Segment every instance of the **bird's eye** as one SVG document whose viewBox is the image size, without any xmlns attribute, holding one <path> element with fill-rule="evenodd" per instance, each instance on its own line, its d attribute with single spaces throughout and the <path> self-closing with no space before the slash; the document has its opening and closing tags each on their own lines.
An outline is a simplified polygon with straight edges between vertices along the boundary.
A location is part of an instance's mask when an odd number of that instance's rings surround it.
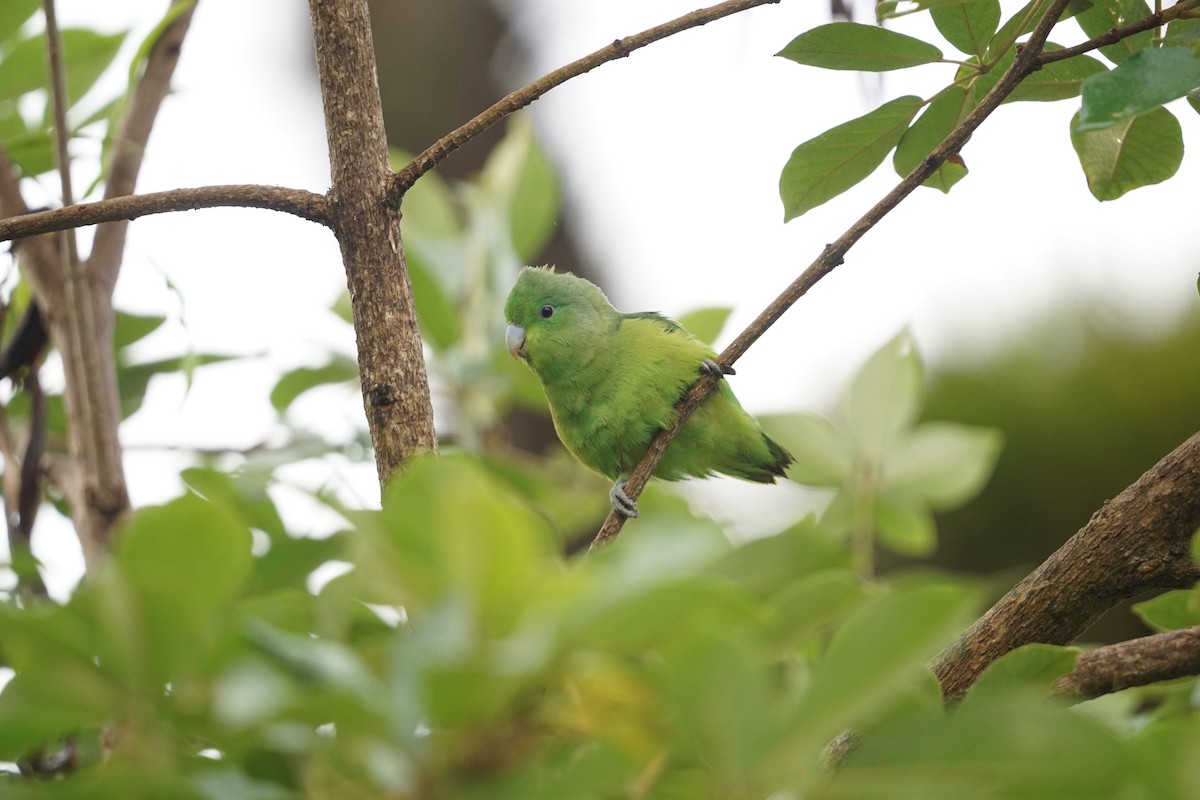
<svg viewBox="0 0 1200 800">
<path fill-rule="evenodd" d="M 550 318 L 554 313 L 555 310 L 553 306 L 548 304 L 541 307 L 540 312 L 541 318 L 546 319 Z"/>
</svg>

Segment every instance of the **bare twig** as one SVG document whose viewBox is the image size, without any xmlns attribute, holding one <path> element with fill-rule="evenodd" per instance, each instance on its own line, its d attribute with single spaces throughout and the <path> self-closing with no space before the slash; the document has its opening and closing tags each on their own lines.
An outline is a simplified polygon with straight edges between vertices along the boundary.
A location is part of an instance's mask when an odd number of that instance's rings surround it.
<svg viewBox="0 0 1200 800">
<path fill-rule="evenodd" d="M 1188 628 L 1151 635 L 1099 648 L 1080 654 L 1074 671 L 1055 682 L 1053 693 L 1085 699 L 1166 680 L 1200 675 L 1200 626 Z"/>
<path fill-rule="evenodd" d="M 524 87 L 509 94 L 469 121 L 440 139 L 392 176 L 389 197 L 395 203 L 414 182 L 453 152 L 508 115 L 531 104 L 552 89 L 571 79 L 613 60 L 625 57 L 636 50 L 685 30 L 758 6 L 777 3 L 781 0 L 730 0 L 720 4 L 695 11 L 637 34 L 616 40 L 611 44 L 543 76 Z"/>
<path fill-rule="evenodd" d="M 731 365 L 799 299 L 821 279 L 844 261 L 845 255 L 854 244 L 941 166 L 944 161 L 959 150 L 974 131 L 1003 101 L 1027 75 L 1037 69 L 1037 58 L 1051 29 L 1070 0 L 1055 0 L 1010 66 L 979 104 L 915 169 L 835 241 L 825 247 L 820 256 L 741 333 L 716 359 L 723 365 Z M 686 420 L 715 387 L 718 379 L 706 374 L 688 390 L 678 405 L 674 423 L 656 436 L 624 487 L 629 497 L 636 500 L 656 468 L 663 454 Z M 592 548 L 605 544 L 619 534 L 626 518 L 614 511 L 609 513 L 592 543 Z"/>
<path fill-rule="evenodd" d="M 123 196 L 18 216 L 0 220 L 0 242 L 55 231 L 120 220 L 130 220 L 154 214 L 221 207 L 250 207 L 287 213 L 324 225 L 329 225 L 329 209 L 325 196 L 303 190 L 260 185 L 218 185 Z"/>
<path fill-rule="evenodd" d="M 1028 643 L 1070 644 L 1107 609 L 1121 600 L 1150 589 L 1185 588 L 1200 580 L 1200 568 L 1189 552 L 1192 536 L 1200 526 L 1200 433 L 1195 434 L 1094 514 L 1091 520 L 1046 561 L 1010 591 L 935 660 L 932 667 L 948 703 L 957 702 L 988 664 L 1011 650 Z"/>
</svg>

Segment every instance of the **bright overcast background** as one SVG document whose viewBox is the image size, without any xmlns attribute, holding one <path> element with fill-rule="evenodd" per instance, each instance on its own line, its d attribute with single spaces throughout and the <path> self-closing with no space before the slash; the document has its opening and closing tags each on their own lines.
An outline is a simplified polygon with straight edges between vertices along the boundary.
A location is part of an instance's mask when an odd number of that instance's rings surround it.
<svg viewBox="0 0 1200 800">
<path fill-rule="evenodd" d="M 932 65 L 877 78 L 805 68 L 774 56 L 794 35 L 828 20 L 826 2 L 786 0 L 663 41 L 557 88 L 532 108 L 537 131 L 561 170 L 568 212 L 614 303 L 623 310 L 655 309 L 674 315 L 709 304 L 736 308 L 722 343 L 743 327 L 822 250 L 898 180 L 888 162 L 869 181 L 785 226 L 777 189 L 779 171 L 796 144 L 902 93 L 930 94 L 951 79 L 953 66 Z M 867 353 L 907 324 L 927 359 L 969 358 L 1015 334 L 1037 313 L 1068 297 L 1106 305 L 1150 332 L 1197 310 L 1194 194 L 1200 163 L 1192 152 L 1174 179 L 1102 205 L 1090 196 L 1067 136 L 1076 101 L 1006 106 L 983 125 L 963 153 L 971 174 L 948 195 L 921 189 L 852 250 L 845 264 L 807 296 L 739 362 L 735 389 L 752 412 L 825 407 Z M 230 208 L 151 217 L 134 222 L 116 301 L 126 311 L 171 314 L 172 324 L 146 343 L 146 358 L 177 354 L 181 349 L 262 355 L 251 362 L 201 369 L 189 392 L 180 378 L 154 382 L 146 407 L 123 427 L 135 506 L 176 495 L 181 460 L 160 446 L 246 447 L 268 436 L 277 419 L 266 398 L 277 375 L 334 347 L 351 352 L 349 330 L 324 311 L 345 285 L 337 245 L 326 228 L 271 212 Z M 307 4 L 293 0 L 202 0 L 147 155 L 138 191 L 228 183 L 266 183 L 324 192 L 328 185 L 325 137 L 316 83 L 301 66 L 309 50 Z M 695 9 L 698 0 L 508 0 L 502 5 L 532 56 L 526 73 L 498 75 L 509 88 L 623 37 Z M 166 4 L 157 0 L 59 0 L 61 24 L 135 30 L 131 45 L 161 16 Z M 82 571 L 69 531 L 42 536 L 36 552 L 67 587 Z M 362 424 L 361 399 L 349 393 L 321 413 L 320 428 L 333 437 Z M 367 505 L 379 499 L 372 466 L 335 465 L 333 480 Z M 732 518 L 749 496 L 756 505 L 787 495 L 720 485 L 712 512 Z M 920 14 L 892 24 L 897 30 L 927 37 L 932 27 Z M 1186 143 L 1197 142 L 1197 114 L 1178 104 Z M 1069 24 L 1063 46 L 1086 38 Z"/>
</svg>

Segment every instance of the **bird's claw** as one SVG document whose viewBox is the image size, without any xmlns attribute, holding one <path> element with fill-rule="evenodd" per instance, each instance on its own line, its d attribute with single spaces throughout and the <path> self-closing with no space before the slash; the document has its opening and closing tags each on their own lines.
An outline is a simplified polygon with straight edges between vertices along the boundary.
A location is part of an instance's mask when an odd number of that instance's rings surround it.
<svg viewBox="0 0 1200 800">
<path fill-rule="evenodd" d="M 639 514 L 636 501 L 629 497 L 624 488 L 627 482 L 626 480 L 618 480 L 611 489 L 609 495 L 612 508 L 614 512 L 627 518 L 637 518 Z"/>
<path fill-rule="evenodd" d="M 726 375 L 736 375 L 735 369 L 731 366 L 719 364 L 714 359 L 704 359 L 700 365 L 701 372 L 706 374 L 715 376 L 716 378 L 721 379 Z"/>
</svg>

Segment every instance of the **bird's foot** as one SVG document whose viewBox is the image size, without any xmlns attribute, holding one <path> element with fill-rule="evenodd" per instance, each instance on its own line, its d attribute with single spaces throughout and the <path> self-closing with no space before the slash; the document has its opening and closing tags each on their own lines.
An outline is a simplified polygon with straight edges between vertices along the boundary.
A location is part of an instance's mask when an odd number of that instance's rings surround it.
<svg viewBox="0 0 1200 800">
<path fill-rule="evenodd" d="M 701 372 L 714 376 L 720 380 L 726 375 L 733 375 L 737 373 L 732 366 L 718 364 L 714 359 L 706 359 L 701 362 L 700 366 Z"/>
<path fill-rule="evenodd" d="M 629 497 L 624 488 L 627 482 L 626 480 L 618 480 L 614 485 L 610 491 L 610 500 L 613 511 L 622 516 L 629 518 L 637 518 L 639 514 L 636 501 Z"/>
</svg>

